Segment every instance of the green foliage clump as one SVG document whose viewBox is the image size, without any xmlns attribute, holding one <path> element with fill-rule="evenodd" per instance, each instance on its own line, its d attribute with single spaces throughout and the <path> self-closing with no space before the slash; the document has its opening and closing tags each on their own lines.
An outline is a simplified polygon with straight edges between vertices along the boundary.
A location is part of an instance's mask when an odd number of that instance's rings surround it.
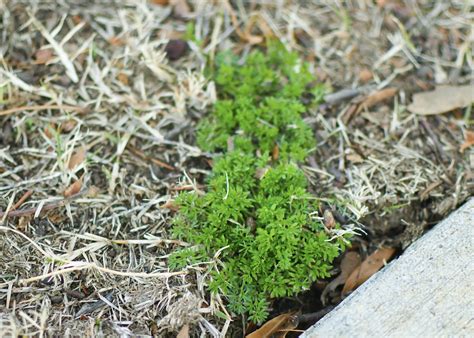
<svg viewBox="0 0 474 338">
<path fill-rule="evenodd" d="M 300 62 L 296 53 L 289 53 L 280 45 L 271 43 L 266 55 L 258 51 L 251 53 L 245 63 L 241 65 L 229 54 L 219 55 L 215 81 L 218 87 L 221 99 L 216 103 L 213 113 L 200 124 L 197 137 L 199 146 L 207 151 L 221 151 L 227 148 L 228 141 L 231 137 L 235 148 L 249 154 L 258 150 L 263 154 L 268 154 L 275 146 L 279 146 L 280 154 L 283 159 L 304 160 L 309 150 L 316 146 L 310 128 L 303 121 L 302 114 L 307 108 L 299 101 L 304 94 L 321 96 L 322 86 L 314 86 L 311 91 L 309 87 L 313 79 L 306 63 Z"/>
<path fill-rule="evenodd" d="M 295 162 L 304 159 L 314 143 L 311 131 L 303 122 L 302 115 L 306 109 L 300 99 L 310 91 L 311 76 L 306 65 L 300 63 L 296 55 L 288 52 L 280 45 L 271 45 L 267 53 L 255 52 L 250 54 L 245 64 L 240 66 L 228 55 L 221 55 L 215 77 L 221 99 L 217 102 L 213 114 L 200 124 L 198 139 L 199 146 L 210 151 L 226 150 L 229 138 L 233 139 L 234 147 L 215 161 L 206 194 L 183 193 L 178 196 L 176 201 L 179 207 L 172 230 L 173 236 L 194 244 L 190 247 L 177 251 L 170 256 L 170 268 L 181 268 L 188 265 L 211 260 L 219 252 L 220 264 L 211 271 L 210 290 L 226 296 L 231 311 L 236 314 L 248 314 L 251 321 L 260 322 L 266 319 L 271 298 L 293 295 L 309 287 L 316 279 L 327 276 L 333 260 L 346 245 L 342 238 L 330 239 L 319 219 L 314 217 L 319 207 L 316 199 L 307 192 L 307 180 Z M 277 145 L 280 156 L 271 158 L 272 150 Z"/>
</svg>

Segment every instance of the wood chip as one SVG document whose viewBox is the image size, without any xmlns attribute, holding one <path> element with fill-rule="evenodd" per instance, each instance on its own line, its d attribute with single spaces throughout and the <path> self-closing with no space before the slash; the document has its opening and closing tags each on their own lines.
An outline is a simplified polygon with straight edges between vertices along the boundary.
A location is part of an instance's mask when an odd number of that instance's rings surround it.
<svg viewBox="0 0 474 338">
<path fill-rule="evenodd" d="M 421 115 L 434 115 L 448 112 L 458 108 L 466 107 L 474 102 L 474 87 L 471 85 L 467 85 L 463 86 L 439 86 L 433 91 L 418 93 L 413 95 L 413 103 L 407 107 L 410 112 Z"/>
</svg>

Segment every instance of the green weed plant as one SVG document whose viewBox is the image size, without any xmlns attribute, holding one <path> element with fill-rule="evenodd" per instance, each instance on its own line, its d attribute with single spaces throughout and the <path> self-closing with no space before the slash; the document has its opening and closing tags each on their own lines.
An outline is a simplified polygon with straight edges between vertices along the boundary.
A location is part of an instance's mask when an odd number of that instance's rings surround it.
<svg viewBox="0 0 474 338">
<path fill-rule="evenodd" d="M 220 95 L 212 113 L 198 124 L 197 143 L 203 150 L 222 154 L 216 158 L 208 182 L 207 192 L 203 195 L 192 192 L 181 193 L 176 200 L 179 210 L 174 220 L 172 234 L 177 238 L 192 243 L 191 247 L 174 252 L 169 258 L 169 266 L 174 269 L 212 260 L 219 251 L 218 264 L 212 265 L 209 286 L 211 291 L 225 296 L 230 310 L 236 315 L 247 314 L 249 320 L 259 323 L 267 318 L 272 299 L 294 295 L 308 288 L 318 278 L 328 277 L 332 262 L 346 246 L 344 238 L 332 238 L 316 216 L 319 208 L 318 200 L 308 192 L 306 178 L 298 165 L 316 145 L 311 128 L 303 121 L 303 113 L 308 109 L 304 102 L 315 105 L 325 92 L 320 85 L 315 85 L 307 64 L 300 61 L 298 54 L 289 52 L 280 44 L 273 43 L 268 46 L 266 53 L 253 51 L 242 65 L 231 53 L 218 54 L 213 77 Z"/>
</svg>

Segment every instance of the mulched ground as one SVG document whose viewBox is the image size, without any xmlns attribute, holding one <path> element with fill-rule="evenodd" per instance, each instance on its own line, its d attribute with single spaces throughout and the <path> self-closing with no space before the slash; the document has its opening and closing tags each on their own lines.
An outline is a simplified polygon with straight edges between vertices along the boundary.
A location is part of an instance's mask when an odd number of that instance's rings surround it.
<svg viewBox="0 0 474 338">
<path fill-rule="evenodd" d="M 195 266 L 171 275 L 166 266 L 167 256 L 174 248 L 187 244 L 168 239 L 171 200 L 177 192 L 202 183 L 210 168 L 205 154 L 194 146 L 194 125 L 212 106 L 216 96 L 214 85 L 203 76 L 207 55 L 212 58 L 218 51 L 230 49 L 243 57 L 253 48 L 260 48 L 264 37 L 276 37 L 314 64 L 314 74 L 336 94 L 348 89 L 350 96 L 330 96 L 323 105 L 307 113 L 306 121 L 313 126 L 319 146 L 303 166 L 316 196 L 344 201 L 344 210 L 331 210 L 340 223 L 362 229 L 352 248 L 364 258 L 380 246 L 395 247 L 400 252 L 474 193 L 474 149 L 460 150 L 468 131 L 473 131 L 470 107 L 435 116 L 417 116 L 406 110 L 413 93 L 430 90 L 437 84 L 467 84 L 472 82 L 472 13 L 465 1 L 353 1 L 343 5 L 337 2 L 257 1 L 148 1 L 0 1 L 0 210 L 0 330 L 15 335 L 66 334 L 86 336 L 132 334 L 155 335 L 175 334 L 188 323 L 193 333 L 212 336 L 241 334 L 243 325 L 239 317 L 231 322 L 221 298 L 205 292 L 205 266 Z M 304 329 L 341 300 L 341 287 L 320 297 L 330 280 L 317 283 L 307 294 L 274 302 L 273 315 L 297 308 L 305 320 L 298 329 Z M 170 39 L 189 38 L 192 24 L 194 40 L 187 47 L 167 45 Z M 334 277 L 340 272 L 336 263 Z"/>
</svg>

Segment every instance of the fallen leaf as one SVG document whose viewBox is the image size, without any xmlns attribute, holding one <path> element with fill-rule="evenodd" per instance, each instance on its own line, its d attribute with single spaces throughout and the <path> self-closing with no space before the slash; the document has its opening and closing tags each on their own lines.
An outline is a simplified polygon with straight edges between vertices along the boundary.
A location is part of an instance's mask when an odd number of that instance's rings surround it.
<svg viewBox="0 0 474 338">
<path fill-rule="evenodd" d="M 362 157 L 358 154 L 357 153 L 354 153 L 346 155 L 346 159 L 350 161 L 352 163 L 359 164 L 357 163 L 362 163 L 364 161 Z"/>
<path fill-rule="evenodd" d="M 113 46 L 121 46 L 125 45 L 125 40 L 122 38 L 115 36 L 114 36 L 106 40 Z"/>
<path fill-rule="evenodd" d="M 395 252 L 395 248 L 382 248 L 377 250 L 365 259 L 359 267 L 354 270 L 347 279 L 343 288 L 342 293 L 343 295 L 354 290 L 363 283 L 384 266 L 387 261 L 392 257 Z"/>
<path fill-rule="evenodd" d="M 460 152 L 463 153 L 465 149 L 466 149 L 474 145 L 474 132 L 472 131 L 466 131 L 465 138 L 465 140 L 463 144 L 461 144 L 460 148 Z"/>
<path fill-rule="evenodd" d="M 263 36 L 255 35 L 251 34 L 251 31 L 255 23 L 255 20 L 253 16 L 247 23 L 243 31 L 240 27 L 239 21 L 235 12 L 228 2 L 224 2 L 230 15 L 231 21 L 236 33 L 240 39 L 252 45 L 256 44 L 260 44 L 264 40 Z"/>
<path fill-rule="evenodd" d="M 366 83 L 367 82 L 373 78 L 373 75 L 371 71 L 367 69 L 362 69 L 359 74 L 359 79 L 362 83 Z"/>
<path fill-rule="evenodd" d="M 45 135 L 50 139 L 53 139 L 56 131 L 56 125 L 52 123 L 50 123 L 51 124 L 47 124 L 49 125 L 45 127 L 44 131 Z"/>
<path fill-rule="evenodd" d="M 127 85 L 129 84 L 129 80 L 128 76 L 124 73 L 119 73 L 117 76 L 117 78 L 122 84 Z"/>
<path fill-rule="evenodd" d="M 81 16 L 79 15 L 73 15 L 72 18 L 72 22 L 73 20 L 74 24 L 78 25 L 79 24 L 83 21 Z"/>
<path fill-rule="evenodd" d="M 150 4 L 151 3 L 155 5 L 158 5 L 165 6 L 169 4 L 169 0 L 150 0 Z"/>
<path fill-rule="evenodd" d="M 63 132 L 67 133 L 73 130 L 74 128 L 77 124 L 76 120 L 70 119 L 65 121 L 60 124 L 60 128 L 61 132 Z"/>
<path fill-rule="evenodd" d="M 31 214 L 26 216 L 21 216 L 18 221 L 16 228 L 21 231 L 25 231 L 32 218 Z"/>
<path fill-rule="evenodd" d="M 277 144 L 273 147 L 272 152 L 272 158 L 274 161 L 278 160 L 279 156 L 279 148 Z"/>
<path fill-rule="evenodd" d="M 345 254 L 341 262 L 340 267 L 341 271 L 339 275 L 328 284 L 323 291 L 321 295 L 322 304 L 326 304 L 326 295 L 331 292 L 335 291 L 338 286 L 343 285 L 354 270 L 360 266 L 361 262 L 361 258 L 358 252 L 350 251 Z"/>
<path fill-rule="evenodd" d="M 165 50 L 166 55 L 169 60 L 173 61 L 177 60 L 183 56 L 184 56 L 188 49 L 188 45 L 187 42 L 181 39 L 172 39 L 174 40 L 169 40 L 168 44 L 166 45 Z"/>
<path fill-rule="evenodd" d="M 151 321 L 150 326 L 150 332 L 152 337 L 159 337 L 159 329 L 157 323 L 155 321 Z"/>
<path fill-rule="evenodd" d="M 72 170 L 82 163 L 85 160 L 87 151 L 86 152 L 86 148 L 83 146 L 74 152 L 69 161 L 68 165 L 68 169 L 71 170 Z"/>
<path fill-rule="evenodd" d="M 434 91 L 424 92 L 418 93 L 413 95 L 413 102 L 407 107 L 410 112 L 422 115 L 433 115 L 448 112 L 457 108 L 465 107 L 474 102 L 474 90 L 472 85 L 466 85 L 464 86 L 437 86 Z"/>
<path fill-rule="evenodd" d="M 254 177 L 260 180 L 262 179 L 269 170 L 269 167 L 266 167 L 262 168 L 258 168 L 255 173 Z"/>
<path fill-rule="evenodd" d="M 277 336 L 278 337 L 285 337 L 288 330 L 294 329 L 298 325 L 296 316 L 294 312 L 282 314 L 270 320 L 257 330 L 246 336 L 246 338 L 268 338 Z"/>
<path fill-rule="evenodd" d="M 186 17 L 190 15 L 191 11 L 189 6 L 186 0 L 170 0 L 169 2 L 173 7 L 173 11 L 174 15 L 180 18 Z"/>
<path fill-rule="evenodd" d="M 368 97 L 364 99 L 358 107 L 356 114 L 357 114 L 364 109 L 370 108 L 371 107 L 383 101 L 393 97 L 397 92 L 399 90 L 396 88 L 388 88 L 381 90 L 369 95 Z"/>
<path fill-rule="evenodd" d="M 66 189 L 63 194 L 66 198 L 70 197 L 80 192 L 82 186 L 84 174 L 81 177 L 67 188 Z"/>
<path fill-rule="evenodd" d="M 328 229 L 332 229 L 335 227 L 336 223 L 336 222 L 332 213 L 330 210 L 326 209 L 324 212 L 323 216 L 323 220 L 324 226 Z"/>
<path fill-rule="evenodd" d="M 185 324 L 180 330 L 176 337 L 177 338 L 189 338 L 189 325 Z"/>
<path fill-rule="evenodd" d="M 41 49 L 37 51 L 36 50 L 35 57 L 36 61 L 33 63 L 39 65 L 45 64 L 52 59 L 53 59 L 54 55 L 52 50 L 50 49 Z"/>
<path fill-rule="evenodd" d="M 179 209 L 179 205 L 176 204 L 174 200 L 169 200 L 165 203 L 159 207 L 163 209 L 168 209 L 172 211 L 178 211 Z"/>
</svg>

